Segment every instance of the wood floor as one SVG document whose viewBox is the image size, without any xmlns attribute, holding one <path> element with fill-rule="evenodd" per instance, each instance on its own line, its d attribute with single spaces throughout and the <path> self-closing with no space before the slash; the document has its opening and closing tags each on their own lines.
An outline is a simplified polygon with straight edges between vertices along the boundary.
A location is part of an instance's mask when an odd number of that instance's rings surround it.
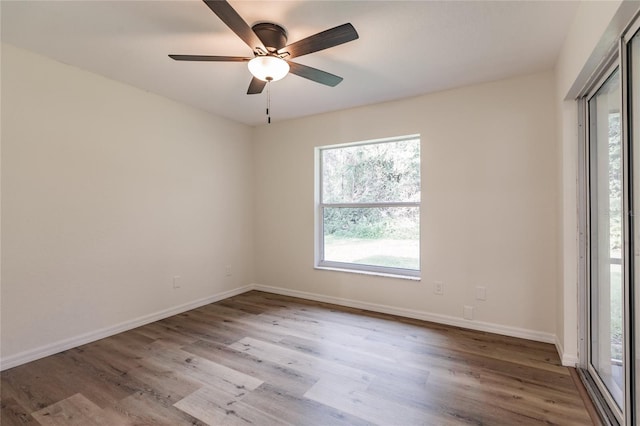
<svg viewBox="0 0 640 426">
<path fill-rule="evenodd" d="M 588 425 L 592 423 L 567 368 L 561 367 L 553 345 L 417 321 L 254 291 L 244 294 L 2 372 L 1 377 L 1 425 L 13 425 L 288 425 L 524 425 L 535 424 Z"/>
</svg>

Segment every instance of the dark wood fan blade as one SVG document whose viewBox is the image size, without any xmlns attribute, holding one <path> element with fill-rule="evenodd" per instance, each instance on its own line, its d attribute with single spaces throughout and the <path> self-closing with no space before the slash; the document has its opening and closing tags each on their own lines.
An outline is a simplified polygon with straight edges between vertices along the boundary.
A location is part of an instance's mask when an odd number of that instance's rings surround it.
<svg viewBox="0 0 640 426">
<path fill-rule="evenodd" d="M 321 70 L 312 67 L 289 61 L 290 68 L 290 72 L 297 75 L 310 80 L 329 86 L 333 87 L 340 83 L 343 79 L 343 78 Z"/>
<path fill-rule="evenodd" d="M 219 56 L 197 55 L 176 55 L 170 54 L 169 57 L 175 60 L 180 61 L 206 61 L 237 62 L 248 62 L 251 58 L 238 57 L 226 56 Z"/>
<path fill-rule="evenodd" d="M 267 51 L 264 45 L 251 28 L 230 5 L 226 0 L 203 0 L 210 9 L 235 33 L 254 51 L 258 48 L 262 49 L 263 53 Z"/>
<path fill-rule="evenodd" d="M 287 51 L 291 58 L 297 57 L 339 45 L 359 38 L 358 34 L 352 24 L 348 23 L 329 29 L 293 43 L 278 50 L 279 55 Z"/>
<path fill-rule="evenodd" d="M 249 87 L 247 91 L 247 94 L 260 94 L 263 90 L 267 83 L 268 82 L 259 79 L 255 77 L 253 77 L 250 83 Z"/>
</svg>

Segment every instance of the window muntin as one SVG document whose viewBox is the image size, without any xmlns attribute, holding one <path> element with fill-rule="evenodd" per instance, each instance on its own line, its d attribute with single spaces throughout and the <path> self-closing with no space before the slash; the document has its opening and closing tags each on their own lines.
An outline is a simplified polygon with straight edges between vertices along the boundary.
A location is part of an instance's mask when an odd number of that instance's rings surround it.
<svg viewBox="0 0 640 426">
<path fill-rule="evenodd" d="M 408 276 L 419 276 L 420 266 L 420 141 L 418 135 L 387 140 L 318 148 L 319 171 L 318 258 L 316 266 Z"/>
</svg>

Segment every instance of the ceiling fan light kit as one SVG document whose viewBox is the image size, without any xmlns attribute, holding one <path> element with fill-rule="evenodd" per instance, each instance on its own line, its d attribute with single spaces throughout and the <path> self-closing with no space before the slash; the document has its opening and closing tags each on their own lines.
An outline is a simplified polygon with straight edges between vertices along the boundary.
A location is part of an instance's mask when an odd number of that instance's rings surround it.
<svg viewBox="0 0 640 426">
<path fill-rule="evenodd" d="M 258 56 L 252 59 L 248 63 L 249 70 L 254 77 L 264 81 L 268 81 L 268 82 L 281 80 L 283 78 L 289 73 L 290 67 L 286 61 L 276 56 L 267 55 L 263 56 Z"/>
</svg>

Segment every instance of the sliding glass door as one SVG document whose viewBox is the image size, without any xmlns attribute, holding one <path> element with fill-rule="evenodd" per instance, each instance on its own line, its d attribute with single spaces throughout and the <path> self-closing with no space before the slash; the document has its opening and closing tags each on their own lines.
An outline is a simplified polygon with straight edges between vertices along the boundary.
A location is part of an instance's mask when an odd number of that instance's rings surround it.
<svg viewBox="0 0 640 426">
<path fill-rule="evenodd" d="M 585 343 L 580 358 L 580 367 L 586 385 L 593 397 L 601 415 L 613 424 L 636 425 L 640 419 L 640 357 L 640 315 L 635 315 L 640 309 L 640 175 L 640 20 L 621 39 L 610 60 L 611 66 L 600 74 L 600 80 L 593 84 L 583 98 L 585 133 L 585 171 L 583 175 L 587 189 L 585 207 L 586 226 L 581 226 L 587 236 L 584 251 L 587 261 L 584 301 L 586 326 L 582 335 Z"/>
<path fill-rule="evenodd" d="M 617 67 L 606 75 L 586 102 L 588 115 L 590 214 L 589 228 L 590 238 L 589 332 L 589 358 L 588 369 L 617 418 L 621 418 L 624 402 L 625 385 L 624 380 L 624 277 L 623 234 L 625 227 L 623 216 L 623 193 L 624 189 L 623 174 L 621 126 L 621 83 L 619 70 Z"/>
</svg>

